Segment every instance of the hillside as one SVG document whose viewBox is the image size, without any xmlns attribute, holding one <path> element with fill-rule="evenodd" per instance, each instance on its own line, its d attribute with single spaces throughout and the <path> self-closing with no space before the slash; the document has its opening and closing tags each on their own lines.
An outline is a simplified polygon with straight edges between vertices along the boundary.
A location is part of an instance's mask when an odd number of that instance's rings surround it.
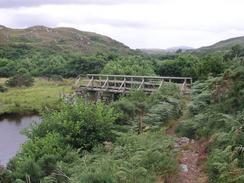
<svg viewBox="0 0 244 183">
<path fill-rule="evenodd" d="M 50 28 L 42 26 L 36 26 L 24 29 L 11 29 L 4 26 L 0 26 L 0 56 L 6 57 L 11 57 L 22 54 L 23 55 L 30 54 L 34 52 L 49 53 L 64 53 L 77 52 L 83 55 L 88 55 L 95 54 L 98 52 L 125 54 L 131 53 L 131 49 L 123 44 L 112 39 L 108 37 L 94 33 L 81 31 L 71 28 Z"/>
<path fill-rule="evenodd" d="M 200 52 L 204 52 L 211 51 L 209 52 L 218 51 L 226 51 L 230 50 L 231 47 L 238 44 L 243 47 L 244 47 L 244 36 L 240 37 L 232 38 L 225 40 L 221 41 L 209 46 L 203 47 L 200 48 L 195 51 Z"/>
</svg>

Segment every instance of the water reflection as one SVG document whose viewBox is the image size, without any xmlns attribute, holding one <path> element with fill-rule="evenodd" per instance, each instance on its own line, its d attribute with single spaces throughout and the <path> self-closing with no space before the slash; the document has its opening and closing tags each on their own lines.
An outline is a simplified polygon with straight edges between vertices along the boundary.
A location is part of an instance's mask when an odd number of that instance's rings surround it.
<svg viewBox="0 0 244 183">
<path fill-rule="evenodd" d="M 40 117 L 36 115 L 28 116 L 19 116 L 14 115 L 10 116 L 6 116 L 0 119 L 0 164 L 2 165 L 6 165 L 9 160 L 16 154 L 20 147 L 20 145 L 24 143 L 26 139 L 26 137 L 20 133 L 23 129 L 27 127 L 32 123 L 34 122 L 38 123 L 42 120 L 41 119 Z"/>
</svg>

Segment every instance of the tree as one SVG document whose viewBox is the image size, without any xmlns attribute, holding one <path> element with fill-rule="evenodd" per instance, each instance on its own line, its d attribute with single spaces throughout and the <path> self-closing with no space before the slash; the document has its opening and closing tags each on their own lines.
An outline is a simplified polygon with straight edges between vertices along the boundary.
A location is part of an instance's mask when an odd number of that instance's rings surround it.
<svg viewBox="0 0 244 183">
<path fill-rule="evenodd" d="M 123 57 L 117 60 L 111 61 L 107 63 L 102 71 L 102 73 L 107 74 L 126 75 L 155 75 L 154 69 L 155 70 L 153 63 L 149 60 L 145 60 L 144 58 L 136 56 L 131 56 L 129 57 Z"/>
</svg>

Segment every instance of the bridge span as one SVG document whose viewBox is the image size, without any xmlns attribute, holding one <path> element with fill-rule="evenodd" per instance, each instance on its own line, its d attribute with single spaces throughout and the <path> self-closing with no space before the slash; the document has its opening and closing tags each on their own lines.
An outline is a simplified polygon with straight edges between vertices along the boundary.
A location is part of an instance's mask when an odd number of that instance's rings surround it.
<svg viewBox="0 0 244 183">
<path fill-rule="evenodd" d="M 192 77 L 172 77 L 150 76 L 143 76 L 121 75 L 114 75 L 92 74 L 87 74 L 87 77 L 78 88 L 76 91 L 76 94 L 85 97 L 88 95 L 94 95 L 95 99 L 99 99 L 103 96 L 110 96 L 114 97 L 115 94 L 127 93 L 132 90 L 141 90 L 149 94 L 158 91 L 165 84 L 170 83 L 174 83 L 178 85 L 182 94 L 189 94 L 192 84 Z"/>
</svg>

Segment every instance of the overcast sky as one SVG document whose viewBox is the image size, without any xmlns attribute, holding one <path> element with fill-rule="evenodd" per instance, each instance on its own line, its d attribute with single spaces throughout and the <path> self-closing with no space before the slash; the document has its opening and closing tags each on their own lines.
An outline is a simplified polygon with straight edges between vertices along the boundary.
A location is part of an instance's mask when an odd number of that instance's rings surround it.
<svg viewBox="0 0 244 183">
<path fill-rule="evenodd" d="M 199 47 L 212 44 L 223 39 L 240 36 L 244 36 L 244 0 L 0 0 L 0 24 L 13 28 L 24 28 L 36 25 L 43 25 L 51 27 L 73 27 L 81 30 L 94 32 L 106 35 L 124 43 L 132 48 L 165 48 L 183 45 L 193 47 Z"/>
</svg>

